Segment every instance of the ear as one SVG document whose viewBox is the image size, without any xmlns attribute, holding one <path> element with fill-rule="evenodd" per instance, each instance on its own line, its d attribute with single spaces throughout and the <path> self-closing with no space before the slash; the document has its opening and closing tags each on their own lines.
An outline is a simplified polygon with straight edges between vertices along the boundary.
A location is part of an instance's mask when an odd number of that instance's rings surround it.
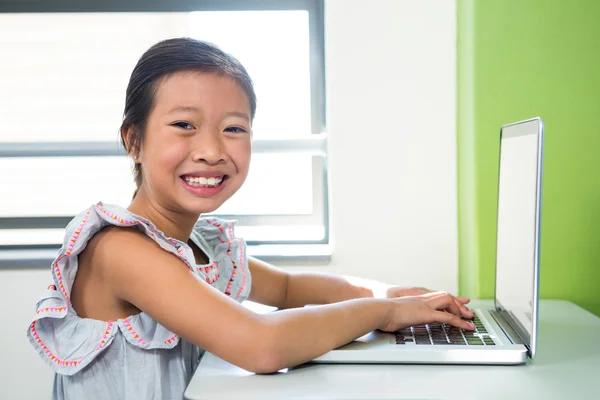
<svg viewBox="0 0 600 400">
<path fill-rule="evenodd" d="M 125 144 L 126 150 L 129 155 L 134 161 L 135 163 L 139 163 L 140 155 L 139 142 L 138 133 L 132 124 L 121 127 L 121 134 L 123 143 Z"/>
</svg>

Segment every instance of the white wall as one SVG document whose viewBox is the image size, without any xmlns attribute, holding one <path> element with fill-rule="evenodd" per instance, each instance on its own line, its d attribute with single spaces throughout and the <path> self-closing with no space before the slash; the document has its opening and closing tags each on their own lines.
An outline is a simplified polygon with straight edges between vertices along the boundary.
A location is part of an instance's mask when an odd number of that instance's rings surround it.
<svg viewBox="0 0 600 400">
<path fill-rule="evenodd" d="M 440 0 L 415 1 L 411 0 L 326 0 L 326 68 L 328 112 L 327 120 L 330 143 L 330 174 L 333 256 L 331 263 L 326 270 L 345 274 L 364 276 L 400 285 L 419 285 L 455 292 L 457 288 L 456 114 L 456 7 L 454 1 Z"/>
<path fill-rule="evenodd" d="M 326 59 L 327 65 L 328 131 L 330 139 L 330 175 L 333 257 L 330 264 L 310 267 L 319 270 L 372 278 L 403 285 L 417 285 L 452 291 L 457 290 L 457 246 L 455 102 L 455 2 L 443 0 L 326 0 Z M 37 399 L 49 397 L 52 374 L 26 341 L 25 332 L 38 297 L 49 281 L 49 268 L 41 270 L 0 270 L 0 292 L 5 305 L 0 322 L 0 340 L 4 353 L 0 360 L 0 384 L 3 398 Z"/>
<path fill-rule="evenodd" d="M 0 292 L 4 311 L 0 315 L 0 344 L 3 355 L 0 359 L 0 399 L 49 399 L 51 394 L 52 374 L 50 369 L 42 360 L 29 343 L 25 334 L 35 310 L 35 304 L 45 288 L 51 283 L 49 267 L 43 270 L 0 270 Z"/>
</svg>

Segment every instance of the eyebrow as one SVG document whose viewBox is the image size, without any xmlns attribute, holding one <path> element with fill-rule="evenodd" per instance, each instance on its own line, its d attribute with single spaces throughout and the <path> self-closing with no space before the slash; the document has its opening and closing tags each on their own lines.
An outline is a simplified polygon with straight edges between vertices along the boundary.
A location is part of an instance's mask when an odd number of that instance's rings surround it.
<svg viewBox="0 0 600 400">
<path fill-rule="evenodd" d="M 174 108 L 168 113 L 181 112 L 197 112 L 201 111 L 196 107 L 190 106 L 178 106 Z M 250 119 L 249 115 L 247 113 L 236 111 L 231 111 L 224 113 L 224 117 L 232 116 L 237 117 L 239 117 L 245 119 L 249 121 Z"/>
<path fill-rule="evenodd" d="M 176 111 L 189 112 L 198 112 L 199 110 L 198 108 L 191 106 L 178 106 L 174 108 L 168 113 L 178 112 Z"/>
<path fill-rule="evenodd" d="M 229 116 L 239 117 L 243 119 L 245 119 L 249 121 L 250 119 L 249 115 L 247 113 L 235 111 L 229 111 L 231 112 L 227 112 L 223 115 L 226 117 Z"/>
</svg>

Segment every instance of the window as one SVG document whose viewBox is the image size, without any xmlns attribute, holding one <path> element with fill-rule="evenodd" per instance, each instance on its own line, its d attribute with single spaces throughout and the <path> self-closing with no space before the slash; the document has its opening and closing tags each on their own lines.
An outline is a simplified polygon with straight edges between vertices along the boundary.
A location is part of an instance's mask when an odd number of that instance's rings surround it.
<svg viewBox="0 0 600 400">
<path fill-rule="evenodd" d="M 0 4 L 0 122 L 0 250 L 26 250 L 58 247 L 62 241 L 63 229 L 74 215 L 97 201 L 128 206 L 134 189 L 130 162 L 120 148 L 118 129 L 121 123 L 126 88 L 130 73 L 141 54 L 154 43 L 170 37 L 187 36 L 213 42 L 240 60 L 248 70 L 255 84 L 259 105 L 254 124 L 253 159 L 249 176 L 241 190 L 213 215 L 239 220 L 237 231 L 251 245 L 311 245 L 328 244 L 326 150 L 324 107 L 323 0 L 283 0 L 275 2 L 259 0 L 221 2 L 197 0 L 193 1 L 170 1 L 160 5 L 141 2 L 52 1 Z"/>
</svg>

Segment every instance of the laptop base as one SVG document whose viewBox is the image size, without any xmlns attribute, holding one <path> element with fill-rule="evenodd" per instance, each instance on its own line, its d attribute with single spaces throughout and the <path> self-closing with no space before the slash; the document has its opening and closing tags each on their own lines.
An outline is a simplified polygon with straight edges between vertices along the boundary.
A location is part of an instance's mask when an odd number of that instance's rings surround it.
<svg viewBox="0 0 600 400">
<path fill-rule="evenodd" d="M 502 328 L 492 316 L 488 310 L 474 309 L 487 331 L 485 336 L 493 339 L 494 345 L 488 345 L 422 344 L 418 344 L 413 341 L 405 344 L 396 344 L 396 334 L 377 331 L 373 331 L 344 346 L 329 352 L 311 361 L 313 363 L 380 364 L 466 364 L 489 365 L 515 365 L 527 363 L 528 358 L 527 354 L 528 350 L 517 338 L 513 340 L 507 336 Z"/>
</svg>

